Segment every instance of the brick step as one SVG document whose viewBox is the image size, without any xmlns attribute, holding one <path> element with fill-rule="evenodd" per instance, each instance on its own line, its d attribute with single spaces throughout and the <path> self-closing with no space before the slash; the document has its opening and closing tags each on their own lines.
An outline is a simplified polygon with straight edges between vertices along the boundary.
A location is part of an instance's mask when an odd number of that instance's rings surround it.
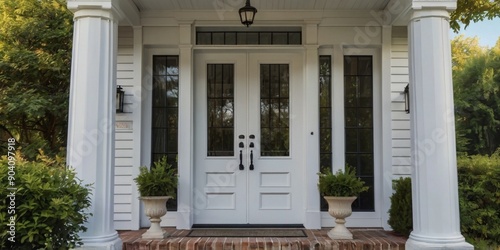
<svg viewBox="0 0 500 250">
<path fill-rule="evenodd" d="M 170 235 L 164 239 L 160 240 L 141 240 L 141 236 L 147 229 L 135 231 L 123 231 L 119 232 L 123 243 L 123 250 L 229 250 L 248 250 L 252 249 L 273 250 L 304 250 L 308 249 L 323 250 L 376 250 L 400 250 L 404 249 L 406 238 L 397 236 L 389 232 L 379 229 L 350 229 L 354 236 L 354 240 L 332 240 L 326 235 L 329 229 L 313 230 L 304 229 L 308 237 L 298 238 L 286 238 L 264 237 L 255 238 L 251 237 L 242 238 L 224 237 L 187 237 L 189 230 L 176 230 L 173 228 L 164 228 Z"/>
</svg>

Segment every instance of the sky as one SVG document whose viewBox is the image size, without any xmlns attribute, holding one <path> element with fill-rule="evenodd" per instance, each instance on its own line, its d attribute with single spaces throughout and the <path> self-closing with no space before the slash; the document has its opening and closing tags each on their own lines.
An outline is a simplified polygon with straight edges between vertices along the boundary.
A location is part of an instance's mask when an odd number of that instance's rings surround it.
<svg viewBox="0 0 500 250">
<path fill-rule="evenodd" d="M 462 34 L 468 37 L 472 37 L 477 36 L 479 39 L 480 44 L 484 46 L 493 47 L 500 36 L 500 18 L 496 18 L 492 20 L 484 20 L 480 22 L 476 23 L 472 23 L 464 30 L 462 25 L 461 31 L 457 34 L 450 30 L 450 38 L 453 39 L 456 35 Z"/>
</svg>

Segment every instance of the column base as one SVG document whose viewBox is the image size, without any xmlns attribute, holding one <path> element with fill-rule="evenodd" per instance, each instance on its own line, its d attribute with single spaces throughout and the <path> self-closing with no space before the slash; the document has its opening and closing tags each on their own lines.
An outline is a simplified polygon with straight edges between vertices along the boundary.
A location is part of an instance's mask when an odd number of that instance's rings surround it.
<svg viewBox="0 0 500 250">
<path fill-rule="evenodd" d="M 88 237 L 82 237 L 83 245 L 74 249 L 78 250 L 122 250 L 123 243 L 119 236 L 117 232 L 113 234 L 104 236 Z"/>
<path fill-rule="evenodd" d="M 470 244 L 466 242 L 463 236 L 454 237 L 446 238 L 428 237 L 419 235 L 415 235 L 412 233 L 406 243 L 405 248 L 407 250 L 443 250 L 447 249 L 460 250 L 474 250 L 474 247 Z"/>
</svg>

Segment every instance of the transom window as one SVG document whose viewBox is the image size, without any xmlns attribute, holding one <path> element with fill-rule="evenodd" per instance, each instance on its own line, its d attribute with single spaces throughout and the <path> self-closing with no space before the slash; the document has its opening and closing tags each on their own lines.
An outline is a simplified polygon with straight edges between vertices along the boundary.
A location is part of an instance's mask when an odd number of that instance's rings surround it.
<svg viewBox="0 0 500 250">
<path fill-rule="evenodd" d="M 246 29 L 232 29 L 232 30 L 217 28 L 207 29 L 199 28 L 196 33 L 196 44 L 199 45 L 302 45 L 302 33 L 300 29 L 292 27 L 287 29 L 279 28 L 269 28 L 257 30 L 253 29 L 250 30 Z"/>
</svg>

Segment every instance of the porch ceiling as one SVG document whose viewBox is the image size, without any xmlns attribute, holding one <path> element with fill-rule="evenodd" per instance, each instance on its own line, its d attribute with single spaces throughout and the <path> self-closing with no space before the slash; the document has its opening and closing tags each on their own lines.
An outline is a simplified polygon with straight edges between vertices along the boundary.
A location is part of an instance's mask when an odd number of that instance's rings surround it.
<svg viewBox="0 0 500 250">
<path fill-rule="evenodd" d="M 390 0 L 252 0 L 251 5 L 255 7 L 260 11 L 289 10 L 322 10 L 326 11 L 333 10 L 382 10 L 386 7 Z M 220 10 L 222 9 L 233 10 L 244 6 L 246 0 L 132 0 L 139 10 L 141 12 L 147 11 L 170 10 L 176 11 L 183 10 Z"/>
</svg>

